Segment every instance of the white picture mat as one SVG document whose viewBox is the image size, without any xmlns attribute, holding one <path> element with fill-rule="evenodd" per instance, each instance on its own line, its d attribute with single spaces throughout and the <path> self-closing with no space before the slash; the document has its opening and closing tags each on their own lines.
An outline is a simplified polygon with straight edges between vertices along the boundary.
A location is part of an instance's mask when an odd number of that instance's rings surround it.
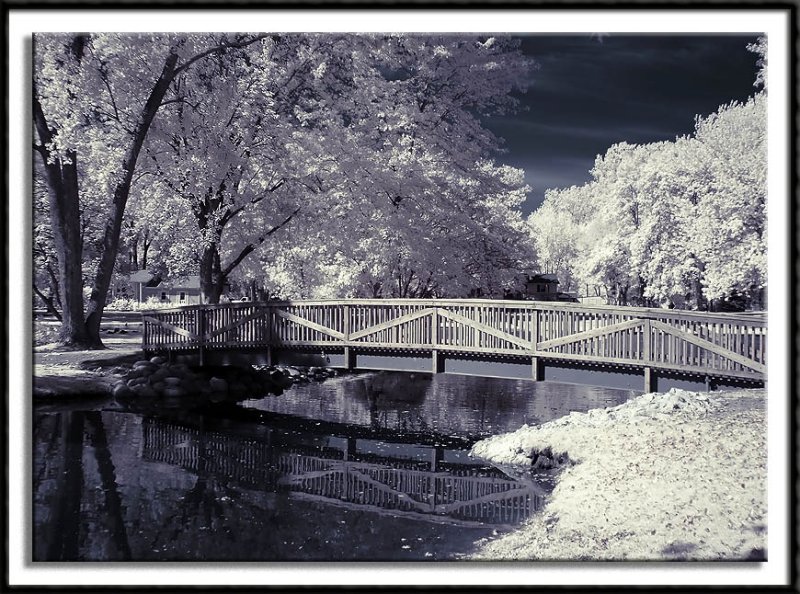
<svg viewBox="0 0 800 594">
<path fill-rule="evenodd" d="M 767 32 L 769 41 L 768 145 L 769 149 L 768 223 L 769 227 L 769 375 L 768 424 L 769 482 L 768 563 L 464 563 L 301 563 L 218 564 L 31 563 L 28 489 L 31 450 L 29 425 L 31 370 L 29 346 L 21 337 L 29 335 L 30 301 L 9 295 L 10 377 L 9 408 L 9 583 L 13 585 L 110 585 L 137 584 L 182 585 L 283 585 L 342 584 L 429 585 L 666 584 L 787 584 L 789 567 L 789 409 L 788 358 L 789 330 L 788 275 L 790 199 L 788 150 L 789 44 L 788 12 L 775 10 L 603 11 L 505 10 L 456 11 L 246 10 L 205 11 L 189 9 L 181 10 L 9 10 L 9 19 L 9 248 L 9 287 L 30 287 L 30 230 L 31 191 L 30 42 L 31 32 L 69 31 L 162 32 L 179 31 L 266 31 L 568 33 L 752 33 Z"/>
</svg>

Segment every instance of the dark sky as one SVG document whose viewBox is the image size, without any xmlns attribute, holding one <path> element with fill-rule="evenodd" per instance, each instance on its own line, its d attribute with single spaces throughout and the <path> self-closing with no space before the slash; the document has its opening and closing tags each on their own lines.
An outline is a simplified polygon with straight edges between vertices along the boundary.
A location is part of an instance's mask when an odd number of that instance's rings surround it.
<svg viewBox="0 0 800 594">
<path fill-rule="evenodd" d="M 735 100 L 743 100 L 754 93 L 757 56 L 746 49 L 747 44 L 756 41 L 757 35 L 634 36 L 627 35 L 587 36 L 547 35 L 523 37 L 522 48 L 540 67 L 532 73 L 533 84 L 521 100 L 526 109 L 513 116 L 491 118 L 485 125 L 506 140 L 507 153 L 499 158 L 503 162 L 525 169 L 527 181 L 533 188 L 524 207 L 526 215 L 539 206 L 547 189 L 582 184 L 590 178 L 589 172 L 596 157 L 617 142 L 645 143 L 671 139 L 693 132 L 695 115 L 712 113 L 722 104 Z"/>
</svg>

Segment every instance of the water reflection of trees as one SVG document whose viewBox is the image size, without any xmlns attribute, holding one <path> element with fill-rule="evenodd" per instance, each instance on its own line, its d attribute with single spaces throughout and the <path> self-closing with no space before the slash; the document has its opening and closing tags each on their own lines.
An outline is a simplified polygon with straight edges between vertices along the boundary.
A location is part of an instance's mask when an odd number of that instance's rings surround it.
<svg viewBox="0 0 800 594">
<path fill-rule="evenodd" d="M 35 483 L 39 485 L 48 484 L 42 479 L 46 473 L 54 476 L 49 485 L 53 493 L 53 516 L 48 529 L 40 526 L 34 540 L 34 558 L 69 561 L 82 558 L 81 550 L 92 543 L 84 525 L 86 521 L 103 525 L 103 529 L 92 533 L 108 533 L 111 543 L 94 543 L 99 548 L 113 548 L 112 557 L 123 560 L 131 559 L 131 554 L 122 505 L 103 419 L 98 411 L 74 411 L 40 417 L 40 423 L 45 426 L 55 426 L 59 429 L 52 434 L 61 436 L 58 440 L 51 440 L 43 454 L 38 457 L 40 480 Z M 96 514 L 82 522 L 82 502 L 88 497 L 85 488 L 87 483 L 99 484 L 103 499 Z M 84 466 L 84 456 L 87 445 L 93 456 L 94 464 L 90 469 Z M 56 461 L 57 470 L 53 473 L 48 467 L 50 461 Z"/>
<path fill-rule="evenodd" d="M 60 453 L 57 459 L 61 465 L 56 475 L 56 492 L 60 494 L 54 507 L 54 516 L 50 532 L 49 543 L 46 550 L 46 558 L 53 560 L 74 560 L 78 558 L 80 529 L 80 506 L 83 481 L 83 466 L 82 461 L 85 413 L 67 413 L 65 419 L 58 419 L 61 428 Z"/>
<path fill-rule="evenodd" d="M 110 532 L 120 558 L 127 561 L 132 557 L 125 524 L 121 498 L 118 490 L 115 472 L 105 428 L 101 414 L 97 410 L 85 413 L 89 428 L 89 442 L 94 452 L 105 501 L 105 508 L 110 525 Z"/>
<path fill-rule="evenodd" d="M 426 398 L 426 394 L 431 384 L 431 374 L 422 374 L 379 372 L 356 379 L 347 385 L 353 397 L 367 406 L 369 414 L 370 427 L 377 429 L 392 429 L 398 431 L 417 433 L 428 432 L 430 428 L 422 408 Z"/>
<path fill-rule="evenodd" d="M 474 438 L 517 429 L 522 424 L 538 424 L 573 412 L 623 403 L 633 393 L 546 382 L 535 383 L 526 381 L 441 374 L 434 376 L 426 373 L 370 372 L 327 381 L 323 383 L 298 384 L 280 396 L 248 402 L 246 406 L 263 411 L 373 428 L 416 433 L 433 432 Z"/>
</svg>

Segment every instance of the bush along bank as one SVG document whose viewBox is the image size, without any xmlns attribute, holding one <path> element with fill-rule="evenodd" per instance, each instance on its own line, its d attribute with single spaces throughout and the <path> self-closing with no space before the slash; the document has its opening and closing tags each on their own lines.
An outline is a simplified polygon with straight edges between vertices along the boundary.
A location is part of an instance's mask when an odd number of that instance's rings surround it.
<svg viewBox="0 0 800 594">
<path fill-rule="evenodd" d="M 333 369 L 313 367 L 307 369 L 292 367 L 191 366 L 182 363 L 171 363 L 164 357 L 156 356 L 135 362 L 129 370 L 117 370 L 121 377 L 112 387 L 112 396 L 119 401 L 138 400 L 171 400 L 191 397 L 194 402 L 201 401 L 220 402 L 241 400 L 281 394 L 283 390 L 297 383 L 320 381 L 339 373 Z"/>
</svg>

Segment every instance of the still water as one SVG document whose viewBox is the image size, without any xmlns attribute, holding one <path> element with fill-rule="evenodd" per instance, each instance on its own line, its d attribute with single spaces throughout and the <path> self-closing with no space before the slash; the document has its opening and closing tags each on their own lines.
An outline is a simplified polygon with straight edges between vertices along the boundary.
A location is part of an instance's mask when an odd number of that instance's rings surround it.
<svg viewBox="0 0 800 594">
<path fill-rule="evenodd" d="M 449 560 L 471 552 L 474 541 L 510 530 L 540 509 L 553 484 L 553 476 L 512 472 L 469 457 L 468 449 L 478 438 L 552 420 L 571 412 L 618 404 L 635 395 L 631 392 L 570 385 L 443 375 L 374 373 L 332 378 L 320 383 L 296 385 L 282 395 L 199 410 L 126 410 L 111 402 L 88 410 L 34 409 L 33 520 L 34 560 L 203 560 Z"/>
</svg>

